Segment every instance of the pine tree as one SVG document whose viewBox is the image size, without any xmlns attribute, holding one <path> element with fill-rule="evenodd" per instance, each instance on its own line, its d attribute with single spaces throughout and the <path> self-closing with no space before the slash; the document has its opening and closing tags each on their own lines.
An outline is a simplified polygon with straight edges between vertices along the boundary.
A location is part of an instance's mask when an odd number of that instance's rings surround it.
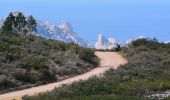
<svg viewBox="0 0 170 100">
<path fill-rule="evenodd" d="M 34 20 L 33 16 L 30 16 L 28 17 L 27 26 L 29 34 L 34 33 L 38 32 L 37 31 L 36 28 L 37 24 L 35 18 Z"/>
<path fill-rule="evenodd" d="M 6 19 L 3 26 L 2 27 L 2 33 L 4 34 L 8 34 L 12 33 L 13 27 L 13 21 L 14 17 L 11 12 L 8 17 Z"/>
<path fill-rule="evenodd" d="M 12 28 L 14 28 L 15 18 L 15 16 L 13 16 L 12 12 L 8 15 L 10 16 L 8 16 L 12 23 Z"/>
<path fill-rule="evenodd" d="M 2 33 L 10 34 L 11 33 L 14 31 L 17 33 L 27 33 L 32 34 L 30 33 L 35 33 L 37 32 L 36 28 L 37 24 L 35 18 L 34 20 L 33 16 L 29 16 L 27 19 L 22 13 L 18 13 L 17 16 L 14 16 L 13 13 L 10 13 L 8 17 L 6 19 L 2 28 Z"/>
<path fill-rule="evenodd" d="M 22 13 L 18 13 L 18 14 L 15 21 L 15 28 L 19 34 L 20 33 L 23 32 L 25 27 L 26 27 L 27 22 L 25 17 Z"/>
</svg>

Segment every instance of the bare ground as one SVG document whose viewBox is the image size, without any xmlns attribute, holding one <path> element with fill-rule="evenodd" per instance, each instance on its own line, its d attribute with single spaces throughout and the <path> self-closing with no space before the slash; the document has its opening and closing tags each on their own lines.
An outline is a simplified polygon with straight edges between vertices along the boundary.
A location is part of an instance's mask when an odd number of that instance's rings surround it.
<svg viewBox="0 0 170 100">
<path fill-rule="evenodd" d="M 17 100 L 21 100 L 22 96 L 27 95 L 31 96 L 32 95 L 36 95 L 36 94 L 44 92 L 53 90 L 55 87 L 59 87 L 63 84 L 70 84 L 76 81 L 82 80 L 86 80 L 91 77 L 95 75 L 101 75 L 107 70 L 111 68 L 117 69 L 121 64 L 124 64 L 128 62 L 122 57 L 122 56 L 115 52 L 96 52 L 95 54 L 99 57 L 100 61 L 100 66 L 93 69 L 83 74 L 75 76 L 76 77 L 69 78 L 58 82 L 52 83 L 45 85 L 34 87 L 27 89 L 16 91 L 0 95 L 0 100 L 11 100 L 15 99 Z"/>
</svg>

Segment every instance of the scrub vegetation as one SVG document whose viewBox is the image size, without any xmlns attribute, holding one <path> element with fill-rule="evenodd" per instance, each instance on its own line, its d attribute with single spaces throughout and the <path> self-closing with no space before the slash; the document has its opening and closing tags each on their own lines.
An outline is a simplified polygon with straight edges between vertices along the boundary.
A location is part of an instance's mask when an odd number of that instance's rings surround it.
<svg viewBox="0 0 170 100">
<path fill-rule="evenodd" d="M 57 88 L 52 91 L 45 93 L 39 94 L 38 96 L 34 96 L 30 97 L 26 96 L 23 97 L 23 100 L 149 100 L 149 98 L 145 98 L 146 95 L 157 93 L 161 93 L 163 91 L 169 90 L 170 88 L 170 44 L 161 43 L 159 42 L 155 39 L 139 39 L 134 41 L 127 47 L 123 47 L 120 52 L 123 56 L 127 58 L 128 62 L 127 64 L 120 66 L 117 70 L 111 69 L 106 72 L 104 76 L 105 77 L 93 77 L 85 81 L 74 82 L 73 84 L 59 88 Z M 163 100 L 169 100 L 169 98 L 167 98 Z"/>
</svg>

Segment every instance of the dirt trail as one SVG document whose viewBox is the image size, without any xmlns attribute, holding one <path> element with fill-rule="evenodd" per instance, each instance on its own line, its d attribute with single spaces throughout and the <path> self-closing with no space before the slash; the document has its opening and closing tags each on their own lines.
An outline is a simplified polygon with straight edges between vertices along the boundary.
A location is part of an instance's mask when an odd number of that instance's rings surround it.
<svg viewBox="0 0 170 100">
<path fill-rule="evenodd" d="M 76 77 L 68 78 L 68 79 L 53 83 L 52 83 L 45 85 L 34 87 L 27 89 L 16 91 L 0 95 L 0 100 L 13 100 L 11 99 L 21 100 L 21 97 L 25 95 L 29 95 L 29 96 L 38 94 L 39 93 L 53 90 L 56 87 L 58 87 L 62 85 L 63 84 L 71 84 L 73 82 L 81 80 L 85 80 L 93 76 L 94 75 L 100 75 L 102 74 L 107 70 L 111 68 L 115 68 L 115 69 L 121 65 L 122 64 L 128 63 L 127 62 L 126 60 L 122 58 L 122 56 L 117 53 L 113 52 L 96 52 L 95 54 L 99 57 L 101 61 L 100 62 L 100 66 L 95 68 L 94 69 L 87 72 L 83 74 L 75 76 Z"/>
</svg>

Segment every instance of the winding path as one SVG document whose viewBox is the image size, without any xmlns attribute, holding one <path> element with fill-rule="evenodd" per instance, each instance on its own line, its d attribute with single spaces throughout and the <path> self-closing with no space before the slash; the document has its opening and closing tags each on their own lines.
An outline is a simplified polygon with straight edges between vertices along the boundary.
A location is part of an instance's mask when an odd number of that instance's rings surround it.
<svg viewBox="0 0 170 100">
<path fill-rule="evenodd" d="M 122 57 L 122 56 L 115 52 L 95 52 L 95 54 L 99 57 L 100 61 L 100 66 L 95 68 L 94 69 L 87 72 L 83 74 L 75 76 L 76 77 L 69 78 L 58 82 L 52 83 L 45 85 L 34 87 L 27 89 L 16 91 L 0 95 L 0 100 L 13 100 L 13 99 L 17 100 L 21 100 L 21 97 L 25 95 L 29 95 L 29 96 L 38 94 L 39 93 L 53 90 L 56 87 L 58 87 L 62 85 L 63 84 L 71 84 L 73 82 L 81 80 L 85 80 L 95 75 L 100 75 L 102 74 L 107 70 L 111 68 L 117 69 L 121 64 L 124 64 L 128 62 Z"/>
</svg>

